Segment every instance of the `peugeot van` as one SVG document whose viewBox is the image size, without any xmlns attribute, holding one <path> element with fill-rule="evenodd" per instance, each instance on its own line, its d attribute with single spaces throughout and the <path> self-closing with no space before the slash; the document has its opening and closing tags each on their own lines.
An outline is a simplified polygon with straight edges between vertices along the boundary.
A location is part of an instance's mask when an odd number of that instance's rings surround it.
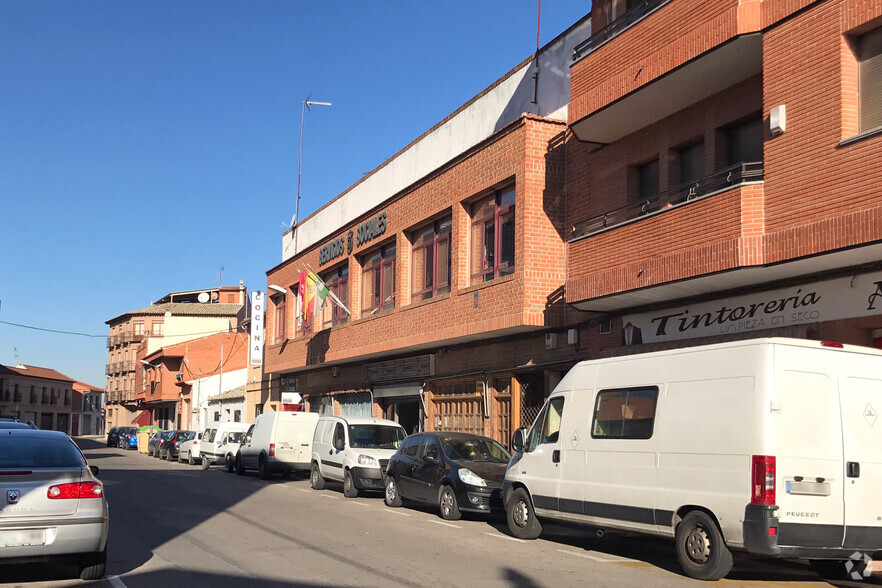
<svg viewBox="0 0 882 588">
<path fill-rule="evenodd" d="M 313 435 L 319 415 L 315 413 L 303 412 L 281 411 L 260 414 L 248 429 L 241 441 L 235 460 L 237 473 L 241 475 L 248 469 L 257 470 L 261 479 L 267 479 L 272 472 L 279 472 L 286 475 L 299 470 L 309 470 Z"/>
<path fill-rule="evenodd" d="M 688 576 L 704 580 L 721 579 L 731 570 L 733 549 L 757 556 L 808 558 L 819 571 L 840 567 L 856 552 L 875 558 L 882 555 L 882 418 L 882 350 L 824 342 L 771 338 L 726 343 L 582 362 L 571 369 L 550 396 L 529 431 L 517 429 L 503 488 L 509 529 L 517 538 L 530 539 L 540 535 L 543 522 L 553 520 L 588 524 L 600 530 L 609 529 L 673 538 L 679 563 Z"/>
<path fill-rule="evenodd" d="M 231 473 L 235 465 L 235 457 L 241 440 L 248 428 L 249 424 L 238 422 L 225 422 L 211 425 L 203 432 L 201 445 L 199 449 L 203 469 L 207 469 L 214 464 L 223 464 Z"/>
</svg>

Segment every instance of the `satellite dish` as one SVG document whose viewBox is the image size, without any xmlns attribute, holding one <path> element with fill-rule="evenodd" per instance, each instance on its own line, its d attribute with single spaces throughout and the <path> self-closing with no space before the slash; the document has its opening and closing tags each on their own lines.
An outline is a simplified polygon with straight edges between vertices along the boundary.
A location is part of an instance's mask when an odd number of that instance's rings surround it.
<svg viewBox="0 0 882 588">
<path fill-rule="evenodd" d="M 208 293 L 206 292 L 201 292 L 198 296 L 198 302 L 202 303 L 206 303 L 209 301 L 210 297 Z"/>
<path fill-rule="evenodd" d="M 172 315 L 171 311 L 166 311 L 164 315 L 166 317 L 171 317 Z"/>
</svg>

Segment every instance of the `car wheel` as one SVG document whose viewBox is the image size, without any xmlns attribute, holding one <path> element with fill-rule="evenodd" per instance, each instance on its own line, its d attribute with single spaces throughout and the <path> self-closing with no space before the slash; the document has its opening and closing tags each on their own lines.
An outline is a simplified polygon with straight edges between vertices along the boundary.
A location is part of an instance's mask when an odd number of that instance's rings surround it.
<svg viewBox="0 0 882 588">
<path fill-rule="evenodd" d="M 239 475 L 244 475 L 245 473 L 245 469 L 243 461 L 241 455 L 237 454 L 236 461 L 236 473 Z"/>
<path fill-rule="evenodd" d="M 188 465 L 195 465 L 196 461 L 191 452 L 189 455 L 188 453 L 187 461 Z"/>
<path fill-rule="evenodd" d="M 311 470 L 310 479 L 310 484 L 313 490 L 320 490 L 324 489 L 324 479 L 320 471 L 317 463 L 313 463 Z"/>
<path fill-rule="evenodd" d="M 713 519 L 703 511 L 692 511 L 685 516 L 677 527 L 675 535 L 676 552 L 680 564 L 685 573 L 693 578 L 701 580 L 718 580 L 726 576 L 733 566 L 733 556 L 726 546 L 721 533 Z"/>
<path fill-rule="evenodd" d="M 79 575 L 81 580 L 97 580 L 105 577 L 107 554 L 106 549 L 102 552 L 82 555 L 79 562 Z"/>
<path fill-rule="evenodd" d="M 387 507 L 400 507 L 402 504 L 402 500 L 399 494 L 396 481 L 392 476 L 387 476 L 385 484 L 385 492 L 384 501 Z"/>
<path fill-rule="evenodd" d="M 261 480 L 266 480 L 269 478 L 270 474 L 266 460 L 265 456 L 260 456 L 258 463 L 258 475 Z"/>
<path fill-rule="evenodd" d="M 201 464 L 202 470 L 208 470 L 211 464 L 208 458 L 203 456 L 202 459 Z"/>
<path fill-rule="evenodd" d="M 358 496 L 358 489 L 354 485 L 351 470 L 347 469 L 344 473 L 343 488 L 343 493 L 345 497 L 350 498 L 354 498 Z"/>
<path fill-rule="evenodd" d="M 446 520 L 459 520 L 461 516 L 456 497 L 451 487 L 444 485 L 439 494 L 439 504 L 441 517 Z"/>
<path fill-rule="evenodd" d="M 229 473 L 233 473 L 235 469 L 235 459 L 231 456 L 227 456 L 226 462 L 226 466 L 227 470 Z"/>
<path fill-rule="evenodd" d="M 526 491 L 522 488 L 518 488 L 513 492 L 506 505 L 506 512 L 508 525 L 511 532 L 514 536 L 520 539 L 536 539 L 541 534 L 542 526 L 536 517 L 529 497 Z"/>
</svg>

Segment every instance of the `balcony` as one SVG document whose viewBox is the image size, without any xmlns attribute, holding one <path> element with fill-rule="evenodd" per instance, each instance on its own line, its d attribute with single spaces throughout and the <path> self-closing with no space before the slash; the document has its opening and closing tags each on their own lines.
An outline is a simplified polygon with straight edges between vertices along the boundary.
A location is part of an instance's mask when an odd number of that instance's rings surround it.
<svg viewBox="0 0 882 588">
<path fill-rule="evenodd" d="M 633 202 L 582 221 L 575 223 L 572 230 L 571 242 L 644 218 L 654 213 L 659 213 L 676 206 L 685 205 L 694 201 L 705 198 L 744 184 L 763 181 L 763 162 L 743 162 L 721 170 L 692 182 L 674 187 L 647 198 Z"/>
<path fill-rule="evenodd" d="M 669 2 L 671 0 L 645 0 L 636 5 L 583 42 L 575 46 L 573 50 L 573 60 L 576 61 L 628 28 L 661 6 Z"/>
<path fill-rule="evenodd" d="M 135 363 L 132 361 L 122 361 L 117 364 L 117 373 L 125 373 L 134 371 L 135 367 Z"/>
</svg>

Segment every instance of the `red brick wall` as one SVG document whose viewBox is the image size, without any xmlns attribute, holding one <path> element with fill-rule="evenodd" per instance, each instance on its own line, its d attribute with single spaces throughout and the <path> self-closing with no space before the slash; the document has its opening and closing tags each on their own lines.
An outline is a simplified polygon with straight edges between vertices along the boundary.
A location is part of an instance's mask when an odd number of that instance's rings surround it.
<svg viewBox="0 0 882 588">
<path fill-rule="evenodd" d="M 308 264 L 321 273 L 342 262 L 350 267 L 348 307 L 354 312 L 350 323 L 306 336 L 294 335 L 293 296 L 289 296 L 290 314 L 288 336 L 293 338 L 280 345 L 266 346 L 266 372 L 270 372 L 430 343 L 445 338 L 497 332 L 514 327 L 542 327 L 546 322 L 546 305 L 552 292 L 562 286 L 565 278 L 564 205 L 565 171 L 561 124 L 528 116 L 497 134 L 488 142 L 382 207 L 340 230 L 294 260 L 270 271 L 267 282 L 288 286 L 298 283 L 298 271 Z M 468 257 L 470 226 L 468 203 L 475 197 L 514 181 L 516 186 L 516 211 L 515 274 L 471 287 Z M 451 293 L 423 302 L 410 304 L 410 231 L 447 210 L 453 217 Z M 392 239 L 396 240 L 396 308 L 390 312 L 362 317 L 358 295 L 363 254 Z M 352 253 L 319 267 L 318 252 L 325 243 L 350 231 L 382 210 L 387 213 L 387 229 L 383 236 L 354 249 Z M 266 323 L 270 329 L 274 323 L 273 306 L 269 305 Z M 267 341 L 276 340 L 271 332 Z"/>
</svg>

